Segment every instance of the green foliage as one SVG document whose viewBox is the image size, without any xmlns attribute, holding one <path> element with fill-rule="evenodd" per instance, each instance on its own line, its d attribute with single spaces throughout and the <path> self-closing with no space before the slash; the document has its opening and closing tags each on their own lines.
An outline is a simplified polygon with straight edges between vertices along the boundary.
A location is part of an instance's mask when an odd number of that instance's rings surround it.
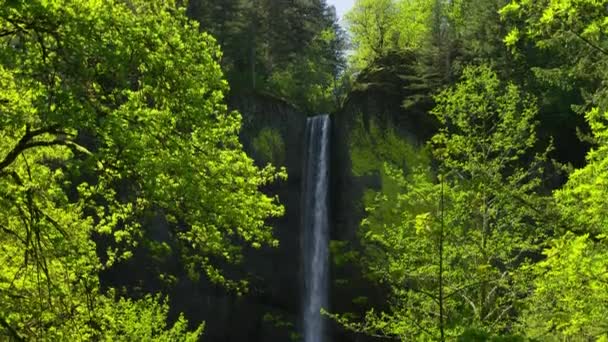
<svg viewBox="0 0 608 342">
<path fill-rule="evenodd" d="M 346 42 L 345 33 L 338 24 L 334 8 L 322 0 L 302 1 L 249 0 L 189 0 L 189 15 L 201 23 L 202 29 L 212 33 L 218 40 L 224 52 L 222 63 L 232 87 L 238 92 L 244 90 L 259 89 L 281 96 L 310 113 L 328 113 L 336 108 L 339 101 L 343 94 L 339 91 L 343 85 L 337 81 L 345 65 L 343 54 Z"/>
<path fill-rule="evenodd" d="M 359 176 L 382 172 L 384 169 L 384 164 L 388 163 L 408 172 L 419 166 L 428 164 L 430 160 L 428 154 L 421 149 L 410 142 L 405 138 L 399 136 L 394 127 L 390 125 L 385 128 L 381 127 L 376 123 L 375 119 L 371 119 L 367 125 L 364 122 L 362 115 L 360 113 L 355 119 L 354 124 L 349 137 L 349 148 L 353 171 L 354 175 Z"/>
<path fill-rule="evenodd" d="M 167 302 L 159 302 L 160 298 L 148 296 L 138 301 L 123 299 L 116 301 L 109 299 L 105 299 L 98 310 L 95 321 L 99 326 L 101 332 L 97 338 L 106 341 L 149 341 L 170 342 L 174 341 L 189 342 L 198 341 L 203 331 L 203 324 L 194 331 L 188 332 L 188 323 L 181 314 L 172 326 L 168 326 L 166 321 L 169 308 Z M 74 336 L 74 339 L 70 338 L 66 339 L 72 341 L 78 338 L 82 339 L 82 336 Z"/>
<path fill-rule="evenodd" d="M 606 79 L 606 54 L 608 28 L 606 20 L 606 1 L 523 1 L 513 1 L 502 9 L 501 14 L 513 25 L 504 42 L 517 54 L 521 55 L 529 42 L 551 55 L 549 62 L 534 69 L 535 74 L 541 81 L 581 92 L 585 101 L 584 105 L 572 103 L 577 112 L 584 113 L 591 130 L 592 140 L 596 145 L 587 155 L 587 165 L 571 173 L 565 186 L 554 193 L 563 219 L 563 228 L 556 230 L 556 237 L 550 240 L 549 248 L 545 250 L 546 259 L 531 267 L 534 277 L 534 291 L 527 301 L 526 310 L 522 317 L 521 330 L 531 337 L 541 340 L 592 340 L 603 341 L 608 339 L 606 332 L 606 246 L 605 235 L 608 225 L 606 218 L 606 147 Z"/>
<path fill-rule="evenodd" d="M 536 126 L 535 117 L 537 109 L 534 99 L 524 93 L 514 84 L 500 81 L 495 72 L 486 66 L 466 68 L 460 81 L 456 86 L 446 90 L 436 97 L 437 106 L 433 111 L 444 127 L 433 139 L 434 152 L 440 163 L 440 170 L 454 195 L 448 197 L 450 204 L 445 223 L 449 232 L 460 231 L 455 237 L 446 236 L 447 247 L 456 242 L 458 259 L 465 278 L 460 279 L 459 294 L 469 305 L 470 311 L 462 317 L 464 326 L 481 328 L 492 334 L 504 332 L 517 317 L 513 315 L 520 299 L 527 292 L 527 284 L 520 277 L 524 276 L 520 268 L 528 262 L 526 255 L 533 255 L 537 247 L 536 242 L 545 236 L 551 208 L 539 194 L 547 150 L 544 154 L 533 154 L 536 142 Z M 453 265 L 449 249 L 445 252 L 449 271 Z"/>
<path fill-rule="evenodd" d="M 500 19 L 499 10 L 509 2 L 509 0 L 456 0 L 446 14 L 452 24 L 455 54 L 453 63 L 455 71 L 460 72 L 463 65 L 471 63 L 490 63 L 500 66 L 496 71 L 501 74 L 504 69 L 512 68 L 515 66 L 509 53 L 502 41 L 505 33 L 504 24 Z M 513 78 L 518 75 L 508 75 Z"/>
<path fill-rule="evenodd" d="M 522 330 L 526 332 L 528 336 L 540 340 L 562 341 L 569 340 L 604 341 L 608 340 L 608 333 L 606 329 L 608 322 L 608 274 L 606 270 L 608 266 L 608 246 L 604 234 L 595 241 L 591 240 L 588 235 L 577 236 L 571 233 L 567 233 L 561 237 L 553 240 L 550 248 L 545 251 L 546 259 L 533 266 L 536 277 L 534 281 L 535 290 L 530 298 L 522 319 Z"/>
<path fill-rule="evenodd" d="M 540 79 L 566 88 L 579 87 L 588 102 L 597 104 L 601 102 L 606 109 L 605 96 L 607 89 L 603 80 L 607 80 L 608 32 L 608 21 L 606 21 L 606 11 L 607 1 L 592 1 L 588 0 L 572 1 L 559 0 L 555 1 L 539 1 L 519 0 L 512 1 L 501 9 L 501 15 L 510 25 L 510 31 L 505 37 L 504 41 L 518 56 L 522 56 L 524 51 L 529 50 L 528 46 L 532 44 L 542 51 L 547 52 L 549 57 L 533 70 Z M 589 109 L 588 108 L 578 108 L 581 113 Z"/>
<path fill-rule="evenodd" d="M 349 241 L 331 240 L 329 245 L 330 253 L 333 260 L 333 264 L 339 267 L 346 265 L 353 262 L 357 261 L 358 255 L 355 251 L 349 249 Z"/>
<path fill-rule="evenodd" d="M 608 129 L 606 112 L 595 107 L 585 115 L 591 127 L 596 147 L 587 154 L 587 165 L 571 173 L 567 183 L 554 194 L 566 227 L 568 231 L 559 230 L 560 235 L 550 241 L 550 247 L 545 251 L 546 259 L 531 268 L 536 277 L 534 281 L 534 291 L 528 300 L 526 308 L 522 318 L 521 329 L 531 337 L 543 340 L 586 340 L 607 341 L 608 337 L 606 331 L 608 312 L 608 272 L 608 245 L 606 240 L 608 207 L 606 205 L 606 190 L 608 154 Z"/>
<path fill-rule="evenodd" d="M 541 224 L 545 219 L 545 201 L 537 194 L 545 156 L 531 154 L 535 144 L 535 102 L 515 85 L 500 81 L 495 72 L 486 66 L 466 68 L 459 83 L 438 94 L 433 112 L 443 126 L 432 140 L 432 150 L 439 164 L 440 182 L 436 181 L 427 166 L 414 168 L 404 176 L 401 170 L 387 163 L 384 173 L 392 180 L 393 186 L 378 193 L 367 209 L 368 215 L 362 223 L 363 261 L 369 277 L 391 288 L 390 310 L 383 312 L 369 311 L 363 323 L 353 323 L 342 316 L 337 319 L 348 328 L 372 334 L 388 335 L 403 340 L 440 340 L 456 338 L 474 330 L 485 332 L 486 336 L 500 335 L 509 331 L 518 318 L 514 314 L 529 289 L 524 279 L 527 257 L 537 249 L 535 243 L 544 236 Z"/>
<path fill-rule="evenodd" d="M 467 329 L 464 333 L 457 337 L 457 341 L 460 342 L 524 342 L 525 340 L 523 337 L 515 335 L 497 336 L 491 336 L 486 332 L 481 330 L 471 329 Z"/>
<path fill-rule="evenodd" d="M 565 219 L 571 222 L 572 228 L 580 232 L 589 232 L 595 234 L 604 234 L 608 232 L 608 205 L 606 199 L 608 195 L 606 184 L 608 180 L 608 112 L 602 111 L 598 108 L 594 108 L 586 114 L 586 118 L 590 125 L 596 145 L 587 155 L 587 165 L 583 168 L 576 170 L 570 174 L 567 184 L 555 194 Z"/>
<path fill-rule="evenodd" d="M 339 93 L 338 69 L 342 65 L 338 65 L 341 61 L 332 61 L 335 57 L 331 55 L 327 56 L 328 51 L 332 51 L 334 45 L 339 44 L 336 32 L 329 28 L 318 33 L 302 53 L 297 55 L 292 61 L 283 68 L 272 73 L 268 82 L 269 89 L 288 99 L 296 105 L 309 113 L 328 113 L 337 108 L 340 94 Z"/>
<path fill-rule="evenodd" d="M 370 139 L 351 147 L 354 172 L 360 175 L 378 172 L 382 180 L 382 190 L 365 194 L 368 214 L 362 224 L 363 262 L 369 276 L 392 289 L 387 312 L 369 311 L 363 322 L 354 323 L 351 317 L 333 316 L 348 328 L 374 335 L 387 335 L 404 340 L 523 340 L 523 336 L 539 340 L 605 340 L 606 240 L 608 209 L 606 203 L 608 108 L 607 89 L 608 23 L 606 19 L 607 1 L 492 0 L 426 1 L 421 8 L 425 21 L 396 24 L 402 15 L 397 5 L 410 2 L 361 0 L 349 15 L 355 49 L 352 68 L 364 75 L 378 68 L 398 74 L 399 65 L 384 57 L 413 49 L 418 62 L 416 75 L 424 75 L 426 85 L 438 79 L 450 86 L 455 75 L 463 75 L 460 81 L 435 97 L 436 106 L 432 114 L 440 121 L 442 130 L 433 138 L 431 148 L 436 159 L 443 189 L 436 184 L 427 168 L 414 168 L 404 174 L 398 159 Z M 584 114 L 592 135 L 584 137 L 595 145 L 586 158 L 586 166 L 574 171 L 563 188 L 554 192 L 555 202 L 538 194 L 548 190 L 543 182 L 548 150 L 543 151 L 536 139 L 538 109 L 543 141 L 555 140 L 571 156 L 579 152 L 564 133 L 575 131 L 573 111 Z M 399 29 L 411 29 L 422 37 L 421 43 L 399 43 Z M 385 74 L 374 80 L 378 85 L 390 78 Z M 415 109 L 408 98 L 403 107 Z M 526 90 L 539 96 L 539 101 L 526 94 Z M 395 143 L 387 151 L 397 150 Z M 539 253 L 545 247 L 545 258 Z M 498 74 L 508 82 L 499 81 Z"/>
<path fill-rule="evenodd" d="M 42 317 L 49 326 L 43 335 L 36 337 L 42 341 L 88 341 L 92 340 L 109 341 L 172 341 L 193 342 L 198 341 L 202 334 L 204 325 L 202 324 L 193 331 L 188 331 L 188 322 L 180 315 L 173 325 L 167 325 L 168 305 L 166 301 L 161 301 L 159 297 L 148 296 L 139 300 L 133 300 L 121 298 L 117 300 L 113 298 L 113 292 L 109 296 L 91 293 L 86 307 L 78 308 L 70 314 L 70 319 L 59 325 L 53 325 L 48 314 Z M 20 321 L 15 314 L 11 314 L 2 321 L 11 330 L 6 334 L 16 340 L 32 335 L 24 335 L 14 328 L 13 323 Z M 27 326 L 19 326 L 20 330 L 27 329 Z"/>
<path fill-rule="evenodd" d="M 428 151 L 408 141 L 408 138 L 400 136 L 390 124 L 385 128 L 380 127 L 373 118 L 368 125 L 364 125 L 363 119 L 360 114 L 355 121 L 349 137 L 350 153 L 353 175 L 358 176 L 374 176 L 379 177 L 380 189 L 367 189 L 364 194 L 363 203 L 367 207 L 374 206 L 374 211 L 370 215 L 369 220 L 377 220 L 378 227 L 399 219 L 399 214 L 394 209 L 390 203 L 396 199 L 401 189 L 401 184 L 394 179 L 393 174 L 400 172 L 408 174 L 426 167 L 430 164 L 430 157 Z M 378 198 L 384 198 L 384 202 L 378 201 Z"/>
<path fill-rule="evenodd" d="M 262 128 L 258 134 L 253 140 L 253 146 L 256 152 L 262 157 L 263 161 L 277 165 L 285 165 L 286 150 L 284 142 L 279 131 L 271 128 Z"/>
<path fill-rule="evenodd" d="M 402 49 L 419 48 L 430 32 L 428 24 L 433 10 L 434 3 L 429 0 L 357 0 L 351 10 L 345 16 L 355 53 L 351 57 L 351 67 L 358 69 L 363 69 L 379 58 L 387 55 L 391 52 L 397 51 Z"/>
<path fill-rule="evenodd" d="M 503 15 L 521 18 L 527 27 L 526 34 L 532 38 L 537 40 L 537 44 L 542 47 L 548 47 L 563 39 L 576 38 L 588 44 L 598 43 L 603 40 L 608 32 L 608 23 L 605 19 L 605 7 L 608 3 L 604 0 L 597 1 L 589 0 L 568 1 L 564 0 L 551 1 L 545 0 L 541 1 L 519 0 L 512 1 L 501 10 Z M 517 38 L 521 37 L 517 30 L 510 34 L 513 43 L 517 42 Z"/>
<path fill-rule="evenodd" d="M 192 277 L 203 274 L 216 283 L 237 287 L 241 284 L 225 277 L 212 261 L 239 262 L 241 246 L 277 245 L 266 219 L 283 213 L 275 198 L 264 195 L 257 189 L 281 175 L 271 166 L 260 171 L 243 151 L 238 140 L 240 114 L 228 111 L 222 100 L 228 88 L 218 63 L 221 54 L 214 39 L 199 30 L 172 1 L 39 0 L 41 1 L 0 1 L 0 122 L 0 315 L 1 335 L 34 339 L 52 339 L 53 329 L 104 332 L 86 317 L 96 314 L 95 301 L 102 301 L 97 276 L 99 271 L 129 257 L 145 228 L 138 222 L 162 214 L 171 224 L 173 242 Z M 166 311 L 146 302 L 120 301 L 107 315 L 150 317 L 150 322 L 160 322 Z M 185 332 L 183 320 L 174 329 L 162 334 L 158 325 L 145 329 L 129 324 L 133 336 L 165 336 L 165 341 Z M 91 237 L 102 236 L 111 244 L 96 246 Z M 192 339 L 198 332 L 183 338 Z"/>
</svg>

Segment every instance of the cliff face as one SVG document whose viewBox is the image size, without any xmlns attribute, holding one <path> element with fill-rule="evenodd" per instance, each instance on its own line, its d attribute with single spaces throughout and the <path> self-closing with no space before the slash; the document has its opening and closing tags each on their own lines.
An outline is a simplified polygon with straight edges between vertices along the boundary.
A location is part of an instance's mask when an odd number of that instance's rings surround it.
<svg viewBox="0 0 608 342">
<path fill-rule="evenodd" d="M 406 171 L 409 167 L 428 162 L 422 149 L 425 142 L 436 131 L 436 124 L 428 114 L 433 102 L 429 96 L 430 90 L 416 74 L 414 56 L 389 56 L 386 61 L 379 61 L 378 66 L 359 75 L 356 88 L 352 91 L 340 110 L 333 114 L 332 149 L 332 233 L 334 260 L 332 276 L 333 284 L 331 298 L 333 311 L 361 313 L 372 305 L 379 309 L 385 301 L 385 290 L 373 285 L 362 276 L 362 272 L 357 265 L 359 242 L 358 234 L 360 223 L 365 215 L 365 208 L 374 194 L 385 191 L 384 163 L 388 162 Z M 335 326 L 335 341 L 364 341 L 363 337 L 352 335 Z"/>
<path fill-rule="evenodd" d="M 245 250 L 244 263 L 235 267 L 226 265 L 227 274 L 234 278 L 248 278 L 250 291 L 240 296 L 212 284 L 203 279 L 191 281 L 175 256 L 151 263 L 144 249 L 130 262 L 106 273 L 103 278 L 106 284 L 131 284 L 152 293 L 162 290 L 171 298 L 172 317 L 182 311 L 192 324 L 206 321 L 204 341 L 299 341 L 302 283 L 300 240 L 301 236 L 302 188 L 306 118 L 307 114 L 276 97 L 258 93 L 235 95 L 229 101 L 230 107 L 239 111 L 243 118 L 241 141 L 246 152 L 262 167 L 269 163 L 287 168 L 288 179 L 268 185 L 263 191 L 278 196 L 285 209 L 285 215 L 270 222 L 280 243 L 279 247 Z M 384 189 L 383 166 L 386 161 L 405 169 L 419 159 L 418 154 L 421 145 L 435 128 L 426 114 L 431 103 L 422 90 L 412 90 L 414 72 L 404 60 L 402 64 L 390 62 L 391 67 L 378 67 L 359 76 L 357 88 L 353 90 L 341 109 L 331 115 L 330 220 L 332 261 L 331 276 L 330 311 L 361 313 L 372 304 L 376 307 L 382 303 L 385 291 L 366 281 L 357 266 L 358 230 L 370 194 Z M 332 324 L 330 341 L 367 341 L 361 336 L 355 336 Z M 169 230 L 168 223 L 160 219 L 150 224 L 156 240 L 162 241 Z M 159 271 L 175 275 L 174 281 L 169 284 L 158 279 Z M 402 104 L 413 99 L 406 109 Z"/>
<path fill-rule="evenodd" d="M 201 299 L 193 312 L 207 322 L 205 331 L 204 340 L 213 341 L 283 341 L 298 340 L 295 334 L 298 330 L 300 307 L 300 235 L 301 189 L 303 165 L 304 135 L 306 124 L 306 115 L 299 110 L 281 99 L 266 94 L 249 94 L 236 96 L 229 100 L 230 107 L 239 111 L 243 118 L 242 123 L 241 140 L 245 151 L 262 167 L 269 163 L 287 168 L 288 180 L 279 181 L 266 187 L 265 192 L 278 196 L 285 209 L 285 215 L 271 222 L 274 227 L 275 236 L 281 241 L 279 247 L 245 251 L 244 263 L 239 268 L 240 272 L 250 280 L 250 292 L 240 297 L 220 289 L 199 289 Z"/>
<path fill-rule="evenodd" d="M 371 304 L 377 307 L 384 301 L 384 290 L 374 286 L 365 280 L 353 259 L 343 256 L 358 248 L 357 230 L 365 213 L 366 193 L 383 191 L 383 163 L 387 161 L 407 169 L 408 165 L 418 162 L 418 151 L 436 127 L 427 113 L 432 104 L 427 95 L 430 89 L 418 86 L 411 56 L 394 56 L 386 64 L 359 76 L 357 85 L 339 111 L 332 113 L 330 207 L 332 266 L 331 311 L 360 313 Z M 264 191 L 278 195 L 286 210 L 285 215 L 273 222 L 280 247 L 247 252 L 242 268 L 252 280 L 251 292 L 239 298 L 220 289 L 198 286 L 197 295 L 189 296 L 187 314 L 195 314 L 207 322 L 205 338 L 211 341 L 299 341 L 302 281 L 300 244 L 301 230 L 301 190 L 305 145 L 304 133 L 307 115 L 284 101 L 273 96 L 261 94 L 234 96 L 229 102 L 232 108 L 239 110 L 244 117 L 241 138 L 245 150 L 261 167 L 269 162 L 287 169 L 288 179 L 269 186 Z M 333 324 L 331 341 L 366 341 L 363 337 L 349 333 Z"/>
</svg>

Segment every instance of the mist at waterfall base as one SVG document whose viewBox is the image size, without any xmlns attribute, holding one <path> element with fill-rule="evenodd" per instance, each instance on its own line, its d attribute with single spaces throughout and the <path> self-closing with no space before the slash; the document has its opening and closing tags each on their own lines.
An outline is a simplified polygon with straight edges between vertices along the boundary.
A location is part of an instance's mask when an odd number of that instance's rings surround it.
<svg viewBox="0 0 608 342">
<path fill-rule="evenodd" d="M 302 245 L 303 281 L 304 285 L 302 303 L 302 329 L 304 342 L 324 342 L 326 333 L 325 320 L 320 311 L 328 306 L 329 266 L 329 252 L 328 248 L 329 230 L 328 204 L 329 168 L 330 120 L 328 114 L 307 118 L 306 135 L 306 156 L 304 170 L 304 179 L 302 233 Z"/>
</svg>

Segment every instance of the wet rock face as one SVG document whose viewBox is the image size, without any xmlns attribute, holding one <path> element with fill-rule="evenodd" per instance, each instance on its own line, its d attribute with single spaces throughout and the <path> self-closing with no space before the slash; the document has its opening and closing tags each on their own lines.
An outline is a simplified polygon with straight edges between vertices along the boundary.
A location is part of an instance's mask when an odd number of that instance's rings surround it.
<svg viewBox="0 0 608 342">
<path fill-rule="evenodd" d="M 210 288 L 205 289 L 206 302 L 201 307 L 208 311 L 204 318 L 207 322 L 206 338 L 213 341 L 300 341 L 302 278 L 300 244 L 301 231 L 302 193 L 306 114 L 278 98 L 261 94 L 234 97 L 230 101 L 231 107 L 239 110 L 243 117 L 241 140 L 246 152 L 262 167 L 269 162 L 286 167 L 289 179 L 267 186 L 266 192 L 278 195 L 286 210 L 285 215 L 273 222 L 280 244 L 278 248 L 257 250 L 247 253 L 243 268 L 252 279 L 251 292 L 242 298 L 226 295 L 219 289 L 211 299 L 207 294 Z M 406 63 L 413 63 L 410 56 L 397 56 L 405 67 L 398 70 L 382 67 L 359 76 L 359 87 L 355 88 L 340 110 L 331 114 L 330 193 L 330 240 L 346 242 L 355 248 L 358 243 L 357 231 L 364 214 L 364 193 L 369 190 L 379 190 L 382 186 L 382 178 L 377 170 L 380 156 L 372 163 L 356 156 L 356 138 L 375 143 L 389 129 L 393 130 L 396 139 L 406 145 L 419 146 L 436 130 L 434 123 L 427 114 L 432 105 L 426 89 L 412 85 L 414 70 Z M 360 312 L 369 305 L 354 304 L 353 299 L 364 296 L 369 304 L 379 307 L 384 301 L 385 290 L 372 285 L 361 276 L 361 272 L 355 263 L 331 266 L 330 309 L 335 312 Z M 330 323 L 331 336 L 328 341 L 368 341 L 361 336 L 356 336 Z M 410 156 L 396 156 L 406 165 Z M 386 64 L 398 65 L 393 59 Z M 387 146 L 389 153 L 394 147 Z"/>
<path fill-rule="evenodd" d="M 331 240 L 349 244 L 351 250 L 359 247 L 357 232 L 361 221 L 365 215 L 365 192 L 382 191 L 382 161 L 388 161 L 406 169 L 411 165 L 421 162 L 416 154 L 419 149 L 436 130 L 436 122 L 427 114 L 433 104 L 429 95 L 430 89 L 412 83 L 421 82 L 412 66 L 412 56 L 390 56 L 384 68 L 381 63 L 375 70 L 369 70 L 359 76 L 357 84 L 340 110 L 333 114 L 332 119 L 331 209 Z M 331 306 L 337 312 L 350 312 L 361 313 L 371 306 L 381 308 L 386 301 L 385 294 L 389 292 L 370 283 L 362 275 L 362 271 L 357 264 L 348 262 L 340 265 L 334 264 L 332 272 Z M 334 327 L 334 341 L 375 341 L 373 339 L 349 333 L 338 327 Z M 363 301 L 355 300 L 363 297 Z"/>
<path fill-rule="evenodd" d="M 243 96 L 236 96 L 229 100 L 230 107 L 239 111 L 242 115 L 241 141 L 246 152 L 261 168 L 269 163 L 286 168 L 289 178 L 269 185 L 263 191 L 278 196 L 285 209 L 285 215 L 272 221 L 275 235 L 280 241 L 279 247 L 245 251 L 244 263 L 239 268 L 238 272 L 250 279 L 250 292 L 242 297 L 227 293 L 221 289 L 201 289 L 204 298 L 199 309 L 204 311 L 202 319 L 206 321 L 205 340 L 214 341 L 291 341 L 299 329 L 301 271 L 300 266 L 301 189 L 303 164 L 304 138 L 306 123 L 306 115 L 286 102 L 272 96 L 263 94 L 251 94 Z"/>
<path fill-rule="evenodd" d="M 246 152 L 262 167 L 269 163 L 286 167 L 288 179 L 268 185 L 263 191 L 278 196 L 285 209 L 285 215 L 271 221 L 280 244 L 278 248 L 264 248 L 257 250 L 246 250 L 243 264 L 236 267 L 225 266 L 230 277 L 250 279 L 250 291 L 240 297 L 204 280 L 193 281 L 189 279 L 177 258 L 166 259 L 160 271 L 176 275 L 176 282 L 169 286 L 157 280 L 158 269 L 149 267 L 150 263 L 143 258 L 104 276 L 108 284 L 140 284 L 149 292 L 164 291 L 171 299 L 171 314 L 174 318 L 181 311 L 193 325 L 205 321 L 206 325 L 203 339 L 207 341 L 301 341 L 301 321 L 302 262 L 300 250 L 302 201 L 302 185 L 306 120 L 308 114 L 273 96 L 262 94 L 240 94 L 228 99 L 229 107 L 242 113 L 241 141 Z M 376 163 L 384 157 L 374 151 L 352 152 L 357 138 L 373 144 L 387 127 L 392 127 L 397 137 L 412 144 L 423 142 L 433 129 L 427 117 L 428 97 L 407 109 L 402 107 L 405 98 L 413 93 L 406 89 L 408 83 L 393 70 L 381 68 L 360 77 L 361 86 L 353 90 L 342 109 L 331 114 L 331 136 L 329 200 L 330 239 L 356 247 L 358 242 L 357 231 L 364 214 L 364 193 L 369 190 L 379 190 L 383 185 Z M 384 291 L 365 281 L 355 262 L 331 266 L 330 310 L 334 312 L 361 312 L 371 303 L 376 306 L 383 302 Z M 330 322 L 331 335 L 327 340 L 332 342 L 349 341 L 363 342 L 368 340 L 347 332 Z M 154 226 L 159 238 L 170 228 L 161 220 Z M 355 304 L 354 298 L 368 297 L 367 304 Z M 376 155 L 375 161 L 369 162 L 360 156 Z"/>
</svg>

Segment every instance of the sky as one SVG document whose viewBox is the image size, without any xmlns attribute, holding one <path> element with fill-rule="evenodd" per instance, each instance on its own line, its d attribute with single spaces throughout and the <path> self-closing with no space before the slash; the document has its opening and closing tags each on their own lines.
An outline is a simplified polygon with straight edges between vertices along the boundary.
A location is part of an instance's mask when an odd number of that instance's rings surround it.
<svg viewBox="0 0 608 342">
<path fill-rule="evenodd" d="M 340 19 L 342 19 L 344 14 L 352 7 L 355 1 L 356 0 L 327 0 L 327 4 L 335 6 L 337 14 Z"/>
</svg>

